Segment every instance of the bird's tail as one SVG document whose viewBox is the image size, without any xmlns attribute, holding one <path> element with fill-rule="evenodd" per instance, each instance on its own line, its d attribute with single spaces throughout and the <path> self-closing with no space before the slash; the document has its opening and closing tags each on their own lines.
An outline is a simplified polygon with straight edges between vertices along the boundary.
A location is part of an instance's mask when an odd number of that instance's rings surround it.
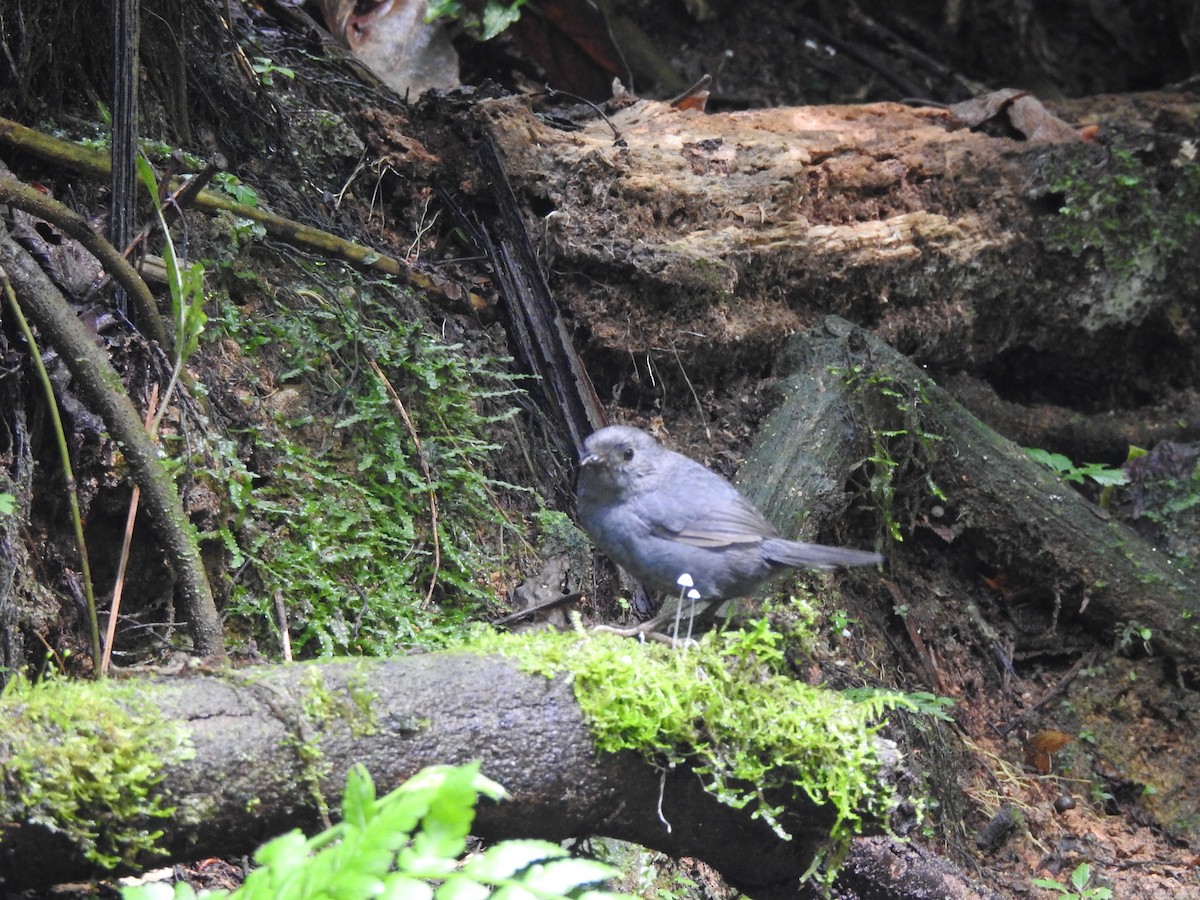
<svg viewBox="0 0 1200 900">
<path fill-rule="evenodd" d="M 883 562 L 883 556 L 873 552 L 791 541 L 780 538 L 773 538 L 762 541 L 761 548 L 766 558 L 778 564 L 794 567 L 829 568 L 837 566 L 858 566 L 877 565 Z"/>
</svg>

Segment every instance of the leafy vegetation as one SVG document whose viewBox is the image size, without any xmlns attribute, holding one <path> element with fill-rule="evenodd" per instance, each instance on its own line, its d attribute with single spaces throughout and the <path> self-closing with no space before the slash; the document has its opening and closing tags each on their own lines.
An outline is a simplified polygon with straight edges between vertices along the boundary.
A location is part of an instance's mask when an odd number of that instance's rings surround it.
<svg viewBox="0 0 1200 900">
<path fill-rule="evenodd" d="M 1049 467 L 1064 481 L 1080 484 L 1087 478 L 1102 486 L 1117 486 L 1127 484 L 1129 479 L 1125 472 L 1119 468 L 1112 468 L 1101 463 L 1089 463 L 1077 465 L 1063 454 L 1053 453 L 1037 448 L 1024 448 L 1026 453 L 1033 459 Z"/>
<path fill-rule="evenodd" d="M 136 158 L 137 170 L 152 200 L 163 241 L 163 259 L 172 311 L 173 363 L 170 381 L 164 391 L 159 412 L 149 430 L 154 437 L 163 413 L 169 405 L 185 364 L 197 348 L 207 320 L 204 308 L 206 297 L 204 288 L 205 266 L 198 261 L 187 267 L 178 255 L 159 199 L 158 185 L 152 167 L 144 155 Z"/>
<path fill-rule="evenodd" d="M 1033 880 L 1033 885 L 1055 892 L 1063 900 L 1110 900 L 1114 894 L 1110 888 L 1101 886 L 1089 886 L 1092 875 L 1091 866 L 1085 862 L 1079 865 L 1072 873 L 1069 886 L 1060 883 L 1052 879 L 1038 878 Z"/>
<path fill-rule="evenodd" d="M 272 86 L 276 75 L 288 80 L 295 79 L 295 72 L 288 67 L 276 65 L 270 58 L 262 56 L 254 56 L 252 64 L 253 71 L 259 76 L 263 84 L 267 86 Z"/>
<path fill-rule="evenodd" d="M 250 424 L 241 436 L 253 445 L 253 474 L 232 464 L 225 475 L 239 524 L 219 532 L 240 571 L 230 610 L 252 633 L 275 619 L 275 597 L 284 600 L 295 625 L 292 641 L 296 652 L 387 654 L 415 646 L 435 646 L 491 598 L 487 577 L 496 563 L 485 550 L 507 523 L 492 494 L 499 485 L 487 473 L 495 425 L 515 413 L 509 402 L 518 389 L 498 358 L 476 357 L 427 333 L 416 320 L 404 318 L 395 301 L 382 295 L 400 290 L 390 283 L 343 285 L 326 293 L 304 289 L 287 299 L 270 299 L 250 314 L 229 302 L 212 325 L 214 339 L 237 342 L 242 351 L 275 358 L 276 383 L 256 385 L 269 399 L 273 427 Z"/>
<path fill-rule="evenodd" d="M 430 0 L 425 20 L 431 22 L 440 18 L 458 22 L 464 31 L 480 41 L 491 40 L 516 22 L 520 17 L 520 10 L 527 0 L 514 0 L 510 3 L 505 3 L 498 0 L 486 0 L 481 11 L 470 9 L 459 0 Z"/>
<path fill-rule="evenodd" d="M 867 461 L 870 465 L 869 495 L 881 516 L 892 540 L 903 541 L 903 531 L 897 501 L 905 479 L 919 474 L 928 493 L 942 502 L 947 497 L 931 476 L 931 466 L 943 436 L 928 431 L 923 427 L 922 410 L 929 402 L 923 382 L 905 385 L 899 378 L 885 372 L 867 373 L 862 365 L 854 365 L 849 368 L 831 367 L 830 373 L 841 378 L 848 387 L 865 395 L 869 392 L 879 400 L 879 410 L 886 410 L 891 424 L 880 423 L 872 428 L 872 449 Z M 920 497 L 919 492 L 914 490 L 913 497 Z"/>
<path fill-rule="evenodd" d="M 1118 652 L 1130 654 L 1138 643 L 1147 656 L 1153 655 L 1152 644 L 1153 630 L 1142 625 L 1135 620 L 1127 622 L 1118 622 L 1114 625 L 1115 645 Z"/>
<path fill-rule="evenodd" d="M 637 644 L 616 636 L 527 633 L 515 636 L 480 633 L 468 645 L 475 652 L 496 652 L 515 658 L 525 670 L 549 676 L 570 672 L 575 694 L 601 751 L 637 750 L 668 766 L 689 763 L 719 800 L 736 809 L 748 807 L 784 837 L 783 809 L 766 799 L 776 789 L 807 796 L 834 811 L 828 850 L 809 873 L 831 878 L 850 841 L 867 820 L 884 821 L 900 799 L 883 775 L 883 743 L 877 737 L 880 716 L 894 708 L 926 713 L 941 706 L 924 696 L 915 700 L 897 692 L 871 691 L 852 697 L 799 682 L 787 674 L 785 639 L 762 619 L 746 629 L 707 633 L 697 648 L 682 652 L 657 643 Z"/>
<path fill-rule="evenodd" d="M 231 893 L 223 890 L 195 892 L 189 885 L 154 884 L 124 889 L 123 900 L 187 900 L 230 897 L 234 900 L 300 900 L 304 898 L 351 898 L 384 897 L 411 900 L 482 900 L 488 896 L 506 900 L 555 900 L 569 896 L 585 900 L 620 900 L 621 895 L 583 887 L 614 877 L 618 870 L 598 861 L 571 857 L 557 844 L 533 840 L 504 841 L 462 861 L 479 794 L 499 801 L 507 795 L 501 786 L 480 774 L 478 762 L 459 767 L 428 767 L 382 798 L 376 798 L 374 784 L 364 766 L 351 769 L 342 802 L 342 822 L 309 839 L 296 829 L 267 843 L 254 856 L 260 867 L 251 872 L 242 886 Z"/>
</svg>

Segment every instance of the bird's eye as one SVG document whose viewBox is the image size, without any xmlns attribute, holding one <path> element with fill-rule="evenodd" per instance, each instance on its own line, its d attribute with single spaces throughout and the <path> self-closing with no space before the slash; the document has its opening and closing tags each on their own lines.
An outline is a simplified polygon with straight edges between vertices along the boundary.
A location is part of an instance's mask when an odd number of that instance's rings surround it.
<svg viewBox="0 0 1200 900">
<path fill-rule="evenodd" d="M 632 447 L 628 447 L 623 450 L 622 456 L 623 460 L 627 462 L 633 459 L 635 452 Z"/>
</svg>

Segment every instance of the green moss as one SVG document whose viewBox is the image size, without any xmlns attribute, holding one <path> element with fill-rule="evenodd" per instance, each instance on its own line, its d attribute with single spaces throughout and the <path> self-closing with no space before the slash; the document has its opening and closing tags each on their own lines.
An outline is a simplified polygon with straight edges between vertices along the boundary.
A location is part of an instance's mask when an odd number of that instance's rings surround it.
<svg viewBox="0 0 1200 900">
<path fill-rule="evenodd" d="M 320 746 L 320 738 L 332 723 L 343 723 L 354 738 L 375 734 L 380 726 L 376 706 L 377 694 L 370 686 L 370 672 L 366 660 L 354 660 L 355 670 L 347 676 L 342 687 L 328 685 L 323 667 L 315 665 L 306 666 L 299 682 L 303 692 L 297 708 L 286 706 L 276 708 L 275 713 L 287 730 L 283 745 L 295 752 L 303 767 L 302 777 L 319 809 L 324 813 L 328 812 L 328 803 L 320 787 L 332 769 Z M 236 683 L 253 685 L 269 672 L 263 670 L 247 678 L 238 672 L 230 676 Z"/>
<path fill-rule="evenodd" d="M 323 818 L 328 818 L 330 807 L 321 787 L 323 780 L 331 773 L 331 767 L 320 747 L 319 739 L 329 722 L 340 719 L 355 723 L 360 718 L 359 707 L 346 696 L 329 689 L 325 682 L 322 670 L 316 666 L 308 666 L 301 681 L 305 692 L 301 701 L 301 717 L 293 732 L 285 741 L 295 751 L 303 766 L 302 776 Z"/>
<path fill-rule="evenodd" d="M 1200 164 L 1196 160 L 1196 147 L 1185 142 L 1170 166 L 1161 165 L 1156 159 L 1148 162 L 1131 149 L 1116 149 L 1099 164 L 1092 158 L 1075 157 L 1051 168 L 1048 179 L 1050 192 L 1061 198 L 1058 218 L 1049 223 L 1046 239 L 1048 247 L 1078 255 L 1088 250 L 1101 251 L 1113 273 L 1137 284 L 1155 270 L 1169 254 L 1192 246 L 1200 223 L 1195 204 L 1200 193 Z M 1138 301 L 1135 291 L 1127 299 L 1131 304 Z"/>
<path fill-rule="evenodd" d="M 864 366 L 856 364 L 848 368 L 829 367 L 830 374 L 842 379 L 869 412 L 872 446 L 865 470 L 870 476 L 867 492 L 893 541 L 902 543 L 904 532 L 910 532 L 927 507 L 926 495 L 939 502 L 946 502 L 947 496 L 931 476 L 945 437 L 924 428 L 926 412 L 930 407 L 926 379 L 918 378 L 910 382 L 883 370 L 868 372 Z M 902 497 L 912 498 L 903 504 Z"/>
<path fill-rule="evenodd" d="M 9 823 L 38 824 L 66 836 L 85 858 L 108 869 L 154 850 L 161 831 L 149 827 L 154 820 L 169 817 L 175 809 L 165 806 L 157 789 L 167 765 L 191 756 L 184 728 L 161 717 L 153 701 L 153 686 L 47 681 L 34 686 L 15 678 L 0 697 L 0 780 L 5 788 L 0 797 L 0 831 Z"/>
<path fill-rule="evenodd" d="M 360 668 L 348 677 L 343 690 L 332 690 L 326 685 L 321 667 L 309 665 L 303 678 L 303 684 L 307 691 L 302 702 L 302 713 L 307 724 L 322 730 L 331 722 L 339 720 L 345 723 L 354 737 L 374 735 L 378 730 L 379 720 L 374 706 L 378 695 L 369 685 L 369 674 L 362 659 L 354 661 Z"/>
<path fill-rule="evenodd" d="M 342 689 L 331 689 L 321 668 L 314 665 L 307 667 L 301 681 L 304 692 L 300 702 L 299 716 L 283 723 L 289 728 L 284 743 L 297 754 L 303 768 L 302 777 L 323 816 L 329 814 L 329 805 L 321 786 L 330 773 L 331 767 L 320 746 L 320 737 L 332 722 L 343 722 L 355 738 L 377 733 L 379 724 L 375 703 L 377 695 L 369 686 L 369 677 L 362 660 L 358 660 L 359 670 L 350 675 Z"/>
<path fill-rule="evenodd" d="M 779 809 L 765 798 L 777 789 L 803 794 L 836 812 L 825 863 L 836 862 L 866 819 L 884 821 L 898 799 L 881 774 L 883 743 L 876 738 L 880 711 L 896 705 L 909 705 L 901 695 L 874 694 L 859 701 L 794 680 L 785 674 L 784 639 L 762 620 L 746 630 L 706 634 L 699 646 L 685 651 L 605 634 L 526 633 L 518 635 L 479 634 L 470 647 L 475 652 L 499 653 L 516 659 L 523 670 L 551 677 L 569 672 L 576 696 L 601 751 L 640 750 L 659 762 L 691 764 L 719 800 L 735 808 L 749 807 L 784 836 Z"/>
<path fill-rule="evenodd" d="M 488 347 L 449 343 L 423 328 L 419 302 L 400 286 L 333 267 L 280 274 L 294 282 L 290 290 L 242 280 L 241 259 L 214 262 L 212 267 L 253 303 L 225 301 L 209 323 L 207 339 L 237 346 L 272 370 L 259 391 L 270 400 L 245 404 L 239 439 L 243 447 L 252 447 L 257 477 L 243 479 L 244 466 L 234 458 L 227 470 L 214 466 L 218 489 L 225 484 L 237 525 L 217 532 L 239 574 L 227 609 L 232 631 L 272 646 L 263 624 L 275 621 L 276 596 L 287 598 L 293 653 L 299 656 L 351 654 L 385 656 L 416 647 L 435 648 L 494 598 L 490 582 L 501 533 L 514 528 L 496 494 L 513 488 L 492 478 L 498 429 L 517 412 L 518 378 L 507 371 L 509 360 L 488 354 Z"/>
<path fill-rule="evenodd" d="M 347 699 L 350 705 L 347 710 L 351 714 L 347 717 L 353 737 L 364 737 L 376 734 L 379 729 L 379 720 L 375 705 L 378 695 L 370 686 L 369 675 L 365 669 L 361 669 L 346 683 Z"/>
</svg>

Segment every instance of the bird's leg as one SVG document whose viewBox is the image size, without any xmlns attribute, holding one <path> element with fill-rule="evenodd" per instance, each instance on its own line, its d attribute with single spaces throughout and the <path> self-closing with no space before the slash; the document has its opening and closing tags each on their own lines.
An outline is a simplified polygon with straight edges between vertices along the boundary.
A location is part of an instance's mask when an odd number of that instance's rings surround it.
<svg viewBox="0 0 1200 900">
<path fill-rule="evenodd" d="M 594 630 L 626 637 L 647 637 L 676 645 L 685 604 L 689 607 L 689 629 L 688 636 L 684 643 L 691 640 L 691 632 L 697 606 L 702 600 L 701 595 L 691 585 L 692 581 L 689 575 L 681 576 L 680 583 L 681 590 L 679 600 L 675 610 L 669 610 L 645 622 L 631 628 L 621 628 L 605 625 L 595 626 Z M 657 629 L 674 618 L 674 627 L 669 636 L 656 634 Z"/>
</svg>

